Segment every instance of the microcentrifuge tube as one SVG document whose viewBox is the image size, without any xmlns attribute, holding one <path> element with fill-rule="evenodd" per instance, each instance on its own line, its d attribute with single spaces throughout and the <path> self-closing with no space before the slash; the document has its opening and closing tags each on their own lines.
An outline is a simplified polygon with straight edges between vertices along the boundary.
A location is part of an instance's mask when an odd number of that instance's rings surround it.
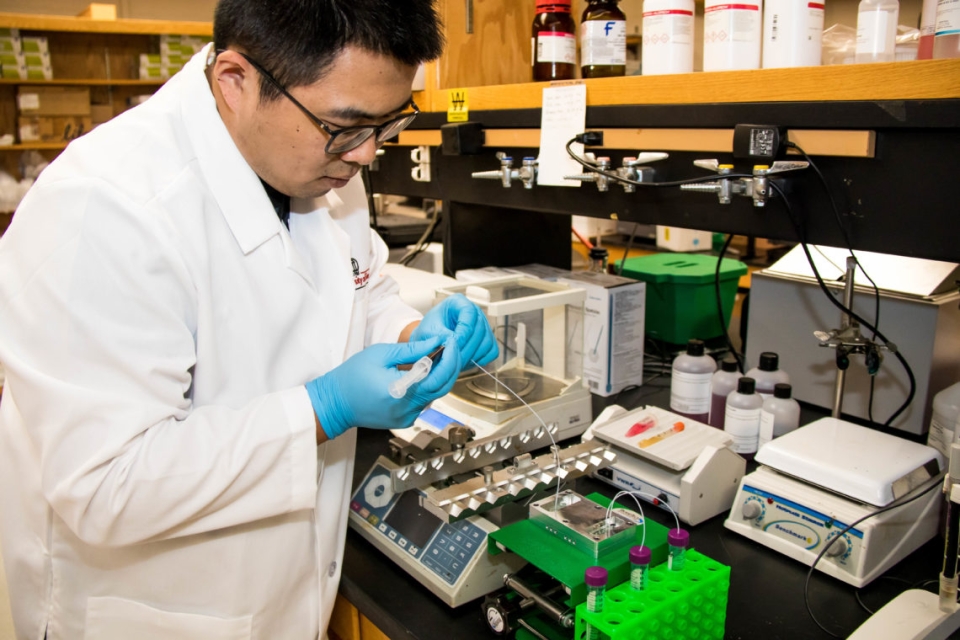
<svg viewBox="0 0 960 640">
<path fill-rule="evenodd" d="M 391 382 L 389 386 L 389 392 L 392 397 L 398 399 L 403 397 L 409 387 L 426 377 L 431 370 L 433 362 L 430 356 L 424 356 L 411 366 L 410 370 L 406 372 L 399 378 Z"/>
<path fill-rule="evenodd" d="M 587 611 L 594 613 L 602 613 L 604 606 L 605 590 L 608 579 L 608 571 L 602 567 L 594 566 L 586 569 L 585 576 L 585 580 L 587 588 L 587 594 L 586 605 Z M 586 626 L 585 640 L 599 640 L 601 636 L 600 631 L 594 627 L 588 622 Z"/>
<path fill-rule="evenodd" d="M 632 546 L 629 552 L 629 557 L 631 565 L 630 580 L 631 588 L 635 591 L 641 591 L 646 589 L 648 580 L 648 571 L 652 556 L 651 549 L 645 546 L 638 546 Z"/>
<path fill-rule="evenodd" d="M 679 571 L 683 569 L 684 565 L 686 548 L 689 546 L 689 531 L 679 529 L 673 529 L 668 532 L 668 569 L 674 571 Z"/>
</svg>

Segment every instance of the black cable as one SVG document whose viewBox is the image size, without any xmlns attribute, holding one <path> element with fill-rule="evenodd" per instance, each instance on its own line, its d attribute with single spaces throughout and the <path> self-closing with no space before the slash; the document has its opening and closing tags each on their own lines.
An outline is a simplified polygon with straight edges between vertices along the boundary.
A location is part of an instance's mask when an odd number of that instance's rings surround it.
<svg viewBox="0 0 960 640">
<path fill-rule="evenodd" d="M 861 597 L 861 593 L 867 587 L 855 589 L 855 597 L 858 603 L 864 611 L 865 611 L 870 615 L 875 615 L 875 611 L 866 606 Z M 883 580 L 896 581 L 908 585 L 908 588 L 913 588 L 913 583 L 910 581 L 900 577 L 883 575 L 878 577 L 876 581 Z"/>
<path fill-rule="evenodd" d="M 618 276 L 622 276 L 626 261 L 635 238 L 639 223 L 635 222 L 623 254 L 617 274 Z"/>
<path fill-rule="evenodd" d="M 575 154 L 571 149 L 571 145 L 578 141 L 576 137 L 571 139 L 566 143 L 565 148 L 570 157 L 583 167 L 591 171 L 609 178 L 615 181 L 636 186 L 660 188 L 667 187 L 674 187 L 686 184 L 694 184 L 710 182 L 714 182 L 721 178 L 726 179 L 753 178 L 753 174 L 728 174 L 721 176 L 716 175 L 665 182 L 643 182 L 630 179 L 621 176 L 615 173 L 601 170 L 596 166 L 584 160 Z"/>
<path fill-rule="evenodd" d="M 872 411 L 875 390 L 875 386 L 876 376 L 870 376 L 870 382 L 868 404 L 868 418 L 871 424 L 875 424 Z"/>
<path fill-rule="evenodd" d="M 366 195 L 369 212 L 372 218 L 371 226 L 376 230 L 378 227 L 378 221 L 371 181 L 368 164 L 361 167 L 361 176 L 362 182 L 365 188 Z"/>
<path fill-rule="evenodd" d="M 720 282 L 720 274 L 722 261 L 735 235 L 730 234 L 722 246 L 717 261 L 714 282 L 715 291 L 719 324 L 729 350 L 736 360 L 738 369 L 742 375 L 744 372 L 744 364 L 741 356 L 736 350 L 730 337 L 726 322 L 724 320 L 721 291 Z"/>
<path fill-rule="evenodd" d="M 514 325 L 507 324 L 501 325 L 504 329 L 504 336 L 502 339 L 498 338 L 497 339 L 500 344 L 503 344 L 508 355 L 510 351 L 516 352 L 516 348 L 511 349 L 507 342 L 509 338 L 509 329 L 513 329 L 518 332 L 518 328 Z M 538 362 L 538 366 L 543 366 L 543 359 L 528 337 L 525 341 L 526 345 L 537 358 Z"/>
<path fill-rule="evenodd" d="M 869 330 L 886 345 L 899 361 L 906 371 L 909 381 L 909 391 L 905 401 L 891 416 L 883 425 L 888 428 L 892 423 L 913 401 L 916 391 L 916 381 L 912 369 L 897 347 L 890 342 L 876 327 L 837 300 L 827 287 L 818 270 L 809 249 L 805 228 L 801 220 L 796 217 L 783 189 L 775 181 L 771 180 L 768 183 L 771 188 L 779 194 L 785 209 L 798 234 L 800 244 L 819 286 L 831 303 L 843 312 L 847 314 Z"/>
<path fill-rule="evenodd" d="M 833 544 L 835 542 L 861 522 L 885 512 L 910 503 L 924 496 L 934 489 L 940 487 L 942 483 L 935 481 L 931 486 L 914 496 L 904 500 L 897 500 L 889 505 L 854 521 L 828 540 L 827 543 L 816 557 L 809 570 L 804 585 L 804 603 L 809 616 L 820 629 L 832 637 L 837 638 L 847 637 L 837 635 L 823 626 L 813 613 L 809 601 L 809 584 L 814 571 L 819 562 Z"/>
</svg>

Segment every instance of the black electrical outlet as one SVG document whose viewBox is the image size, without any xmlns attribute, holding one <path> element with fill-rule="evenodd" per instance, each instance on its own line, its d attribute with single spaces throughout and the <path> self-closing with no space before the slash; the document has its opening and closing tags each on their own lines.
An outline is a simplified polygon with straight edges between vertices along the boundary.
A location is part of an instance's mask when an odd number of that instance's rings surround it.
<svg viewBox="0 0 960 640">
<path fill-rule="evenodd" d="M 786 128 L 775 125 L 739 124 L 735 126 L 733 145 L 733 157 L 739 159 L 747 159 L 771 163 L 781 155 L 786 137 Z"/>
</svg>

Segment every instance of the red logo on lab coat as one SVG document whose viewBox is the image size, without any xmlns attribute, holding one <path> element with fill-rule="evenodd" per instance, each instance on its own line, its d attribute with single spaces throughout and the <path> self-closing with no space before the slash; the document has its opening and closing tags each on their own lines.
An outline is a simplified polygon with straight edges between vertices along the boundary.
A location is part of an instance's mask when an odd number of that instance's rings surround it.
<svg viewBox="0 0 960 640">
<path fill-rule="evenodd" d="M 359 264 L 356 259 L 351 259 L 351 263 L 353 272 L 355 289 L 359 290 L 367 286 L 370 276 L 370 270 L 366 269 L 361 272 L 359 266 Z"/>
</svg>

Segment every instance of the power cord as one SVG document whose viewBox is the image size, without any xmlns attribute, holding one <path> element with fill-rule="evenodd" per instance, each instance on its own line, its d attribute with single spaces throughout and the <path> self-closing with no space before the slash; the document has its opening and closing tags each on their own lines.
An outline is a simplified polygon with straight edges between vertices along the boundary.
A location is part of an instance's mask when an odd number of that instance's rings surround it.
<svg viewBox="0 0 960 640">
<path fill-rule="evenodd" d="M 904 368 L 909 380 L 909 390 L 906 400 L 888 419 L 883 425 L 888 428 L 893 422 L 913 401 L 916 391 L 916 381 L 912 369 L 895 344 L 891 343 L 875 326 L 837 300 L 827 287 L 818 270 L 809 249 L 805 228 L 802 221 L 796 217 L 789 200 L 780 185 L 774 181 L 769 181 L 770 187 L 779 194 L 789 218 L 794 226 L 800 240 L 800 244 L 820 288 L 831 303 L 843 312 L 847 314 L 869 330 L 887 346 Z"/>
<path fill-rule="evenodd" d="M 722 246 L 718 257 L 717 262 L 714 280 L 714 284 L 717 307 L 718 319 L 721 330 L 727 344 L 729 351 L 735 358 L 739 372 L 744 374 L 744 365 L 742 357 L 736 350 L 731 339 L 727 328 L 727 324 L 724 320 L 721 291 L 720 282 L 720 274 L 722 262 L 727 251 L 734 237 L 734 234 L 730 234 Z"/>
<path fill-rule="evenodd" d="M 438 202 L 434 201 L 433 215 L 430 222 L 422 235 L 414 245 L 398 262 L 407 267 L 414 259 L 425 251 L 433 235 L 435 229 L 440 219 L 440 212 L 441 208 Z"/>
<path fill-rule="evenodd" d="M 818 563 L 834 543 L 857 525 L 872 517 L 910 503 L 928 494 L 931 490 L 940 488 L 943 483 L 933 482 L 931 486 L 912 497 L 907 499 L 895 501 L 889 505 L 854 521 L 831 538 L 816 557 L 807 574 L 804 586 L 804 603 L 809 616 L 820 629 L 835 639 L 846 637 L 835 634 L 825 627 L 815 616 L 809 603 L 809 587 L 811 578 Z"/>
</svg>

